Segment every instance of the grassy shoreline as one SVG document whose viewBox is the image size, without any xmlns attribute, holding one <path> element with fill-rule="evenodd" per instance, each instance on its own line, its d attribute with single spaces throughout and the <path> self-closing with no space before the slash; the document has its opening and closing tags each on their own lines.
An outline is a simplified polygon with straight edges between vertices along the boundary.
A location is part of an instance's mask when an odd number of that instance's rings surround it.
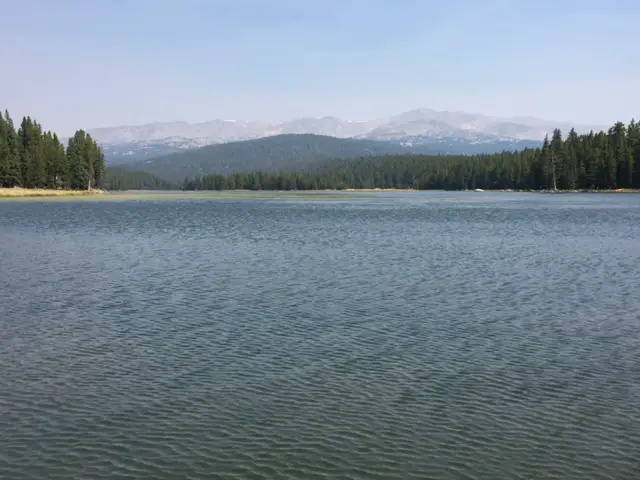
<svg viewBox="0 0 640 480">
<path fill-rule="evenodd" d="M 45 189 L 35 189 L 19 188 L 13 187 L 15 188 L 0 188 L 0 197 L 5 198 L 45 197 L 82 196 L 105 194 L 103 190 L 67 190 Z"/>
<path fill-rule="evenodd" d="M 326 199 L 348 200 L 355 198 L 336 191 L 310 191 L 300 192 L 258 191 L 248 191 L 228 190 L 226 191 L 200 191 L 196 192 L 182 191 L 165 191 L 161 192 L 147 191 L 108 191 L 93 195 L 87 192 L 66 194 L 62 191 L 52 195 L 31 195 L 27 194 L 4 196 L 0 194 L 0 201 L 53 201 L 57 202 L 72 201 L 113 201 L 134 200 L 138 201 L 180 199 L 258 199 L 262 200 L 293 199 L 305 200 Z M 372 196 L 362 195 L 357 198 L 367 198 Z"/>
<path fill-rule="evenodd" d="M 157 192 L 150 190 L 130 191 L 70 190 L 9 188 L 0 188 L 0 200 L 72 200 L 76 199 L 107 200 L 134 200 L 169 199 L 173 198 L 182 199 L 190 198 L 199 199 L 210 198 L 265 199 L 312 199 L 316 198 L 329 199 L 342 199 L 355 198 L 344 193 L 370 193 L 383 192 L 394 193 L 447 192 L 443 190 L 425 190 L 386 188 L 329 190 L 287 191 L 261 190 L 257 191 L 241 190 L 207 191 L 183 191 L 177 190 Z M 512 191 L 501 189 L 483 190 L 482 193 L 531 193 L 554 194 L 640 194 L 640 189 L 594 190 L 555 190 Z M 371 195 L 357 195 L 357 198 L 371 197 L 376 198 Z M 463 193 L 477 193 L 472 190 L 468 190 Z"/>
</svg>

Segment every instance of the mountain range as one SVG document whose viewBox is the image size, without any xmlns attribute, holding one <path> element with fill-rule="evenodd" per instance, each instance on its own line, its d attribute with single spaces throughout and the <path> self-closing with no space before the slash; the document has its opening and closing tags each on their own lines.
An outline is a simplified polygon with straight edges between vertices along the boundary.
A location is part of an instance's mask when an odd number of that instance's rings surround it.
<svg viewBox="0 0 640 480">
<path fill-rule="evenodd" d="M 300 118 L 282 122 L 265 122 L 238 120 L 216 120 L 193 124 L 185 122 L 157 122 L 144 125 L 97 128 L 88 131 L 102 147 L 109 163 L 122 164 L 210 145 L 256 139 L 286 134 L 313 134 L 334 137 L 381 141 L 406 146 L 425 146 L 430 151 L 439 151 L 443 153 L 472 153 L 511 150 L 533 142 L 540 142 L 557 127 L 565 132 L 574 127 L 578 133 L 605 128 L 597 125 L 572 125 L 568 123 L 542 120 L 530 117 L 498 118 L 473 113 L 440 111 L 427 108 L 419 108 L 388 117 L 361 121 L 343 120 L 336 117 Z"/>
<path fill-rule="evenodd" d="M 487 144 L 479 144 L 465 152 L 461 144 L 455 148 L 442 144 L 438 146 L 423 144 L 413 145 L 390 141 L 384 141 L 355 138 L 340 138 L 331 136 L 312 134 L 281 134 L 257 139 L 237 141 L 210 145 L 150 158 L 130 158 L 128 163 L 119 163 L 121 169 L 139 172 L 146 172 L 173 184 L 181 182 L 186 178 L 192 178 L 212 174 L 227 175 L 240 172 L 313 171 L 325 165 L 327 161 L 335 159 L 346 159 L 392 155 L 420 154 L 425 155 L 489 153 L 493 147 L 487 148 Z M 537 146 L 538 142 L 519 140 L 515 149 L 520 150 L 528 147 Z M 148 178 L 144 181 L 156 182 Z"/>
</svg>

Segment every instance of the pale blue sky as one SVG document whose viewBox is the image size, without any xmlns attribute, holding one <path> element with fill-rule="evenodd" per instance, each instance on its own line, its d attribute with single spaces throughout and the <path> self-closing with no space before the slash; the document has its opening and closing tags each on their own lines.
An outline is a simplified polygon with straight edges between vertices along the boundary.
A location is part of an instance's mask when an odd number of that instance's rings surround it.
<svg viewBox="0 0 640 480">
<path fill-rule="evenodd" d="M 0 108 L 8 107 L 14 117 L 29 114 L 63 135 L 80 128 L 179 120 L 194 122 L 217 118 L 230 119 L 279 120 L 293 117 L 334 115 L 355 120 L 383 116 L 418 107 L 474 112 L 500 116 L 518 115 L 585 123 L 607 124 L 640 115 L 640 2 L 636 0 L 447 0 L 117 0 L 0 0 L 2 53 L 0 79 Z"/>
</svg>

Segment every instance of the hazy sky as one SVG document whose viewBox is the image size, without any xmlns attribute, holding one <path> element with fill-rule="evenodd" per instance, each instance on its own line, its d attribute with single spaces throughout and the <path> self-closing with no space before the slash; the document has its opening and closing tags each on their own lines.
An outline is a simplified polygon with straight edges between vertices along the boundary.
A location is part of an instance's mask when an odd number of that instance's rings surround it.
<svg viewBox="0 0 640 480">
<path fill-rule="evenodd" d="M 194 122 L 217 118 L 232 119 L 277 120 L 293 117 L 333 115 L 351 119 L 375 118 L 418 107 L 474 112 L 500 116 L 518 115 L 585 123 L 607 124 L 640 115 L 640 34 L 640 1 L 634 0 L 213 0 L 32 0 L 26 3 L 13 0 L 1 0 L 0 108 L 8 108 L 14 117 L 30 114 L 47 127 L 65 135 L 78 128 L 179 120 Z"/>
</svg>

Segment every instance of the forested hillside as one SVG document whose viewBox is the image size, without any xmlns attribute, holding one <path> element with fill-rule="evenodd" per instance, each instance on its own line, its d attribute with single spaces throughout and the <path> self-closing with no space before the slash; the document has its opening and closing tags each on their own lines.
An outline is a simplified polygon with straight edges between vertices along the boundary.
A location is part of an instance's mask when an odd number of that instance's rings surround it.
<svg viewBox="0 0 640 480">
<path fill-rule="evenodd" d="M 147 172 L 131 171 L 127 169 L 114 167 L 107 167 L 105 174 L 105 189 L 110 190 L 170 190 L 178 187 Z"/>
<path fill-rule="evenodd" d="M 180 182 L 186 177 L 192 178 L 209 174 L 221 174 L 226 175 L 237 172 L 260 170 L 266 172 L 308 170 L 321 161 L 333 158 L 355 158 L 364 156 L 397 153 L 411 153 L 420 148 L 426 149 L 430 147 L 405 147 L 396 143 L 347 138 L 339 138 L 309 134 L 286 134 L 251 140 L 212 145 L 130 164 L 131 169 L 149 172 L 170 182 Z M 429 149 L 420 151 L 433 152 Z"/>
<path fill-rule="evenodd" d="M 328 161 L 318 170 L 310 172 L 258 172 L 240 173 L 227 176 L 212 175 L 185 180 L 183 189 L 266 189 L 289 190 L 363 188 L 400 188 L 457 190 L 474 189 L 551 189 L 570 190 L 640 188 L 640 124 L 632 120 L 628 126 L 618 122 L 607 131 L 579 135 L 572 129 L 564 139 L 560 130 L 555 130 L 551 139 L 545 138 L 542 147 L 489 155 L 451 156 L 397 155 Z"/>
<path fill-rule="evenodd" d="M 506 150 L 517 150 L 537 147 L 541 144 L 541 140 L 524 140 L 493 138 L 473 138 L 450 136 L 440 136 L 436 137 L 420 135 L 398 139 L 370 139 L 365 141 L 375 141 L 378 151 L 381 143 L 387 147 L 384 153 L 408 153 L 462 155 L 488 153 L 494 153 Z M 183 138 L 170 138 L 168 139 L 157 139 L 140 142 L 106 143 L 100 143 L 104 153 L 107 165 L 120 166 L 130 166 L 135 164 L 138 169 L 145 166 L 146 161 L 161 157 L 188 151 L 194 151 L 204 146 L 197 143 L 202 140 L 194 140 Z M 232 163 L 230 173 L 234 173 L 236 164 L 246 170 L 246 164 L 241 161 Z M 208 145 L 223 143 L 217 139 Z M 256 139 L 246 139 L 241 142 L 252 142 Z M 364 149 L 361 154 L 368 153 Z M 182 158 L 182 154 L 176 158 Z"/>
<path fill-rule="evenodd" d="M 44 131 L 40 124 L 29 117 L 23 118 L 19 127 L 16 128 L 7 111 L 3 116 L 0 112 L 0 187 L 12 187 L 17 186 L 28 188 L 75 189 L 103 188 L 105 165 L 104 156 L 95 141 L 82 130 L 77 131 L 69 140 L 65 149 L 55 133 Z"/>
<path fill-rule="evenodd" d="M 482 155 L 437 155 L 395 154 L 405 148 L 382 142 L 328 137 L 317 135 L 281 135 L 257 140 L 217 145 L 144 162 L 135 169 L 105 168 L 104 156 L 99 146 L 86 131 L 78 130 L 64 147 L 55 133 L 45 131 L 39 123 L 25 116 L 17 129 L 8 113 L 0 116 L 0 187 L 72 189 L 106 188 L 115 190 L 128 189 L 170 189 L 184 179 L 183 189 L 279 189 L 407 188 L 422 189 L 525 189 L 596 190 L 640 188 L 640 124 L 632 120 L 628 125 L 618 122 L 606 131 L 579 135 L 572 129 L 565 138 L 558 129 L 538 148 L 528 148 L 521 151 Z M 221 172 L 213 175 L 202 174 L 210 171 Z"/>
</svg>

